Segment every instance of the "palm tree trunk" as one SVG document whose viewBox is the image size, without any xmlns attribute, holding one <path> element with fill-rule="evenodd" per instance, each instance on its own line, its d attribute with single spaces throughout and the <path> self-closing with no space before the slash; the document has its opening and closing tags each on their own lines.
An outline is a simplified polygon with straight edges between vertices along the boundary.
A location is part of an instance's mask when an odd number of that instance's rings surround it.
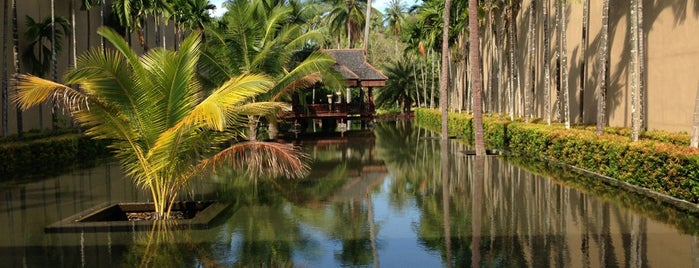
<svg viewBox="0 0 699 268">
<path fill-rule="evenodd" d="M 106 0 L 101 0 L 100 5 L 100 18 L 101 26 L 104 26 L 105 24 L 105 10 Z M 100 46 L 104 51 L 105 47 L 105 39 L 106 38 L 102 37 L 100 39 Z"/>
<path fill-rule="evenodd" d="M 597 126 L 596 131 L 597 135 L 602 135 L 606 121 L 606 89 L 607 67 L 608 65 L 607 60 L 608 52 L 609 18 L 609 0 L 603 0 L 602 24 L 601 37 L 599 54 L 600 64 L 598 78 L 599 83 L 597 89 L 597 99 L 598 103 L 597 120 Z"/>
<path fill-rule="evenodd" d="M 690 146 L 693 148 L 698 148 L 699 146 L 699 84 L 697 87 L 697 96 L 695 101 L 695 105 L 693 123 L 691 135 L 691 139 Z"/>
<path fill-rule="evenodd" d="M 419 85 L 415 64 L 412 64 L 413 70 L 413 79 L 415 86 L 415 90 L 417 105 L 417 107 L 422 107 L 421 104 L 420 100 Z"/>
<path fill-rule="evenodd" d="M 7 58 L 7 40 L 3 38 L 2 51 L 2 62 L 4 63 L 2 69 L 2 89 L 1 93 L 2 103 L 2 137 L 7 137 L 9 124 L 8 119 L 9 106 L 8 97 L 8 86 L 7 81 L 8 81 Z M 7 36 L 8 18 L 8 0 L 3 0 L 3 36 Z"/>
<path fill-rule="evenodd" d="M 18 27 L 17 16 L 17 11 L 16 0 L 12 0 L 12 25 L 13 47 L 13 52 L 14 64 L 15 70 L 13 79 L 15 82 L 15 90 L 17 90 L 18 77 L 20 72 L 19 47 Z M 17 132 L 19 138 L 23 137 L 23 118 L 21 108 L 17 107 L 16 115 L 17 125 Z"/>
<path fill-rule="evenodd" d="M 440 99 L 441 121 L 441 136 L 442 140 L 448 139 L 448 87 L 448 70 L 449 36 L 450 14 L 451 0 L 445 0 L 444 9 L 444 24 L 442 37 L 441 54 L 441 62 L 440 85 Z"/>
<path fill-rule="evenodd" d="M 510 86 L 509 101 L 508 105 L 510 106 L 510 119 L 514 121 L 515 111 L 515 93 L 520 91 L 518 68 L 515 55 L 517 46 L 516 45 L 515 20 L 514 12 L 515 14 L 514 6 L 511 6 L 508 11 L 508 33 L 509 37 L 508 43 L 510 47 Z"/>
<path fill-rule="evenodd" d="M 644 113 L 646 109 L 644 108 L 645 104 L 644 98 L 645 94 L 645 81 L 644 83 L 645 75 L 645 47 L 644 43 L 645 41 L 643 25 L 643 1 L 639 0 L 637 4 L 638 27 L 638 92 L 639 104 L 638 108 L 639 120 L 639 127 L 641 131 L 647 130 L 646 129 L 645 119 L 646 117 Z"/>
<path fill-rule="evenodd" d="M 568 79 L 567 52 L 567 45 L 566 38 L 567 40 L 566 17 L 566 11 L 567 1 L 563 0 L 560 6 L 561 12 L 561 41 L 560 51 L 561 59 L 561 76 L 563 99 L 564 120 L 566 129 L 570 129 L 570 107 L 569 92 Z"/>
<path fill-rule="evenodd" d="M 545 0 L 545 1 L 542 7 L 543 19 L 543 55 L 544 67 L 544 87 L 543 91 L 544 95 L 544 108 L 543 106 L 544 113 L 544 117 L 548 125 L 551 125 L 551 88 L 550 81 L 551 83 L 550 62 L 550 52 L 551 48 L 550 43 L 549 11 L 549 0 Z"/>
<path fill-rule="evenodd" d="M 473 101 L 474 105 L 473 109 L 474 115 L 474 126 L 476 157 L 485 156 L 485 150 L 482 112 L 482 87 L 483 79 L 481 73 L 481 64 L 478 64 L 481 60 L 479 45 L 480 36 L 478 22 L 478 0 L 469 0 L 469 50 L 472 74 L 471 78 L 473 85 Z"/>
<path fill-rule="evenodd" d="M 367 0 L 367 6 L 365 18 L 365 22 L 364 41 L 364 46 L 365 56 L 368 51 L 369 43 L 370 24 L 371 18 L 372 0 Z"/>
<path fill-rule="evenodd" d="M 351 7 L 349 6 L 350 2 L 351 1 L 347 1 L 348 6 L 347 7 L 347 19 L 346 24 L 347 32 L 348 48 L 350 49 L 352 48 L 351 29 L 351 21 L 350 17 Z"/>
<path fill-rule="evenodd" d="M 52 79 L 55 83 L 57 80 L 57 63 L 56 40 L 56 34 L 55 11 L 55 0 L 51 0 L 51 17 L 52 27 L 51 25 L 52 30 L 51 34 L 52 64 Z M 53 101 L 51 110 L 52 128 L 55 132 L 58 127 L 57 122 L 58 124 L 57 115 L 55 111 L 55 101 Z"/>
<path fill-rule="evenodd" d="M 640 87 L 641 81 L 641 53 L 642 55 L 640 37 L 642 34 L 641 22 L 642 18 L 640 14 L 642 6 L 639 0 L 632 0 L 630 9 L 631 17 L 631 39 L 632 47 L 631 56 L 632 54 L 631 63 L 631 88 L 632 102 L 631 106 L 632 112 L 632 141 L 638 141 L 639 139 L 642 123 L 641 108 L 641 91 Z"/>
<path fill-rule="evenodd" d="M 434 50 L 430 49 L 428 55 L 429 53 L 428 59 L 430 60 L 431 66 L 431 77 L 431 81 L 430 102 L 430 108 L 434 108 L 435 87 L 435 80 L 434 78 L 436 73 L 435 68 L 435 63 L 434 54 Z"/>
<path fill-rule="evenodd" d="M 587 49 L 589 45 L 589 4 L 589 0 L 584 0 L 583 5 L 582 37 L 581 54 L 582 59 L 580 62 L 580 81 L 579 104 L 579 120 L 578 122 L 582 124 L 584 121 L 584 111 L 585 89 L 587 77 L 588 68 L 587 59 Z"/>
<path fill-rule="evenodd" d="M 535 16 L 535 7 L 536 1 L 532 0 L 530 4 L 530 12 L 528 30 L 528 39 L 529 47 L 530 51 L 527 56 L 529 71 L 529 77 L 525 86 L 524 94 L 524 98 L 525 104 L 524 103 L 525 120 L 527 124 L 532 117 L 533 91 L 534 86 L 535 88 L 535 70 L 534 61 L 536 50 L 535 38 L 534 34 Z"/>
</svg>

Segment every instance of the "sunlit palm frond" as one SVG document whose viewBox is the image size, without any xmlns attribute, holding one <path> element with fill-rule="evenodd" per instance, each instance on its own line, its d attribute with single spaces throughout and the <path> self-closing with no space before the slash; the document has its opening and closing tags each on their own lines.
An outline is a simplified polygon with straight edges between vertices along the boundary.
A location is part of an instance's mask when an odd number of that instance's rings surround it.
<svg viewBox="0 0 699 268">
<path fill-rule="evenodd" d="M 285 87 L 278 90 L 273 90 L 277 93 L 270 99 L 273 101 L 282 101 L 284 97 L 291 95 L 295 91 L 304 89 L 312 87 L 319 83 L 323 80 L 320 72 L 316 72 L 294 80 L 290 83 L 288 83 Z M 277 83 L 277 87 L 280 87 L 281 85 Z"/>
<path fill-rule="evenodd" d="M 281 92 L 297 80 L 305 77 L 309 75 L 327 70 L 335 63 L 335 59 L 324 53 L 316 51 L 310 55 L 290 72 L 278 79 L 276 84 L 272 91 L 275 93 L 275 97 L 271 100 L 278 100 L 282 96 L 277 96 Z"/>
<path fill-rule="evenodd" d="M 231 79 L 213 92 L 199 104 L 184 118 L 178 124 L 183 126 L 199 124 L 208 128 L 220 131 L 224 129 L 227 125 L 226 119 L 232 116 L 236 107 L 249 101 L 258 94 L 266 92 L 272 86 L 272 82 L 268 77 L 261 75 L 243 75 Z"/>
<path fill-rule="evenodd" d="M 271 114 L 275 114 L 281 111 L 291 111 L 291 107 L 288 103 L 280 102 L 254 102 L 239 106 L 234 109 L 234 113 L 237 115 L 244 115 L 263 116 Z"/>
<path fill-rule="evenodd" d="M 198 42 L 199 34 L 192 34 L 181 44 L 180 49 L 176 52 L 159 49 L 153 49 L 140 59 L 146 71 L 144 77 L 138 77 L 139 85 L 158 93 L 150 96 L 148 105 L 158 107 L 150 112 L 151 122 L 160 122 L 161 131 L 172 126 L 188 114 L 191 110 L 201 99 L 199 92 L 201 88 L 196 79 L 196 67 L 199 57 L 200 42 Z"/>
<path fill-rule="evenodd" d="M 288 7 L 277 6 L 271 10 L 270 14 L 267 16 L 266 21 L 264 32 L 263 42 L 267 42 L 268 40 L 272 40 L 276 36 L 278 31 L 283 25 L 285 21 L 291 13 L 292 9 Z"/>
<path fill-rule="evenodd" d="M 265 177 L 263 176 L 276 177 L 302 178 L 308 174 L 309 168 L 306 162 L 308 156 L 304 154 L 292 145 L 288 144 L 265 142 L 245 142 L 236 144 L 207 159 L 200 162 L 197 166 L 197 170 L 202 170 L 206 168 L 213 168 L 214 172 L 218 165 L 226 165 L 238 170 L 245 171 L 249 176 L 256 177 Z"/>
<path fill-rule="evenodd" d="M 97 33 L 103 37 L 111 43 L 128 61 L 131 66 L 135 72 L 141 72 L 143 71 L 139 62 L 139 58 L 135 51 L 134 51 L 119 33 L 108 27 L 103 26 L 97 29 Z"/>
<path fill-rule="evenodd" d="M 64 108 L 72 112 L 82 109 L 88 108 L 88 96 L 76 90 L 64 85 L 52 81 L 29 75 L 19 75 L 18 93 L 13 96 L 13 102 L 18 103 L 21 109 L 26 110 L 35 105 L 48 101 L 55 101 Z"/>
</svg>

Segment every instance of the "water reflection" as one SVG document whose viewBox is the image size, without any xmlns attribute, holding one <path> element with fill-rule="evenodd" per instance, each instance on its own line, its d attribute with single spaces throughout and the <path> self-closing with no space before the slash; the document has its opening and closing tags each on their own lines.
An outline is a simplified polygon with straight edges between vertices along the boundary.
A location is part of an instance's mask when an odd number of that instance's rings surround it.
<svg viewBox="0 0 699 268">
<path fill-rule="evenodd" d="M 175 266 L 277 267 L 396 266 L 424 267 L 513 266 L 567 266 L 586 267 L 647 266 L 690 267 L 699 265 L 699 243 L 695 235 L 699 224 L 696 217 L 663 207 L 652 201 L 586 180 L 563 169 L 523 159 L 466 156 L 468 146 L 453 140 L 443 141 L 430 132 L 414 127 L 408 122 L 379 123 L 372 131 L 350 131 L 341 136 L 329 136 L 295 140 L 313 157 L 312 173 L 304 180 L 251 180 L 228 170 L 200 181 L 186 194 L 191 198 L 221 200 L 232 204 L 210 230 L 172 231 L 162 224 L 147 232 L 43 234 L 43 227 L 60 219 L 104 202 L 147 200 L 147 195 L 133 188 L 114 165 L 109 165 L 3 189 L 0 215 L 0 259 L 9 267 L 58 265 L 67 267 L 124 266 L 170 267 Z"/>
</svg>

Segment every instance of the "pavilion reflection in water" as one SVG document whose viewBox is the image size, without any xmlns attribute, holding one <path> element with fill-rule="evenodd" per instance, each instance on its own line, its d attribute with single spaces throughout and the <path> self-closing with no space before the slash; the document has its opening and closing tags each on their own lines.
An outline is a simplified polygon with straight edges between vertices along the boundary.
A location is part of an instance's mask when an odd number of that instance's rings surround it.
<svg viewBox="0 0 699 268">
<path fill-rule="evenodd" d="M 156 266 L 261 266 L 301 266 L 324 267 L 367 265 L 372 266 L 470 266 L 475 259 L 483 266 L 564 266 L 587 267 L 630 266 L 697 267 L 699 256 L 696 217 L 662 207 L 653 201 L 635 198 L 621 193 L 597 189 L 576 189 L 568 186 L 568 179 L 554 179 L 527 171 L 514 159 L 487 157 L 483 165 L 484 179 L 476 182 L 474 158 L 463 154 L 469 147 L 452 140 L 445 160 L 440 157 L 440 141 L 431 133 L 403 123 L 378 123 L 372 131 L 348 131 L 341 135 L 293 139 L 295 143 L 304 147 L 314 160 L 311 175 L 305 180 L 261 180 L 256 184 L 225 174 L 195 184 L 187 195 L 196 198 L 217 198 L 233 204 L 212 229 L 170 232 L 118 232 L 45 234 L 43 228 L 59 219 L 106 201 L 146 201 L 147 195 L 133 188 L 130 180 L 125 180 L 116 165 L 106 165 L 61 176 L 3 186 L 0 212 L 0 258 L 7 267 L 82 266 L 135 266 L 146 263 Z M 448 161 L 447 180 L 440 177 L 441 160 Z"/>
</svg>

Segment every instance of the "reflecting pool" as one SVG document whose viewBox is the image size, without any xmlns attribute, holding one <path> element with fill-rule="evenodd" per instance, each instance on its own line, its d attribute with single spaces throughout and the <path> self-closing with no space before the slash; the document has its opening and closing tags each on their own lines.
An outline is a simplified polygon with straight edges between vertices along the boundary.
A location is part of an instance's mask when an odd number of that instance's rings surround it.
<svg viewBox="0 0 699 268">
<path fill-rule="evenodd" d="M 304 180 L 276 180 L 243 178 L 232 171 L 223 170 L 216 175 L 198 181 L 183 194 L 184 199 L 219 200 L 230 205 L 208 230 L 176 230 L 156 224 L 152 231 L 45 233 L 43 227 L 105 202 L 148 201 L 148 196 L 125 179 L 116 164 L 107 164 L 61 176 L 0 184 L 0 266 L 7 267 L 188 267 L 235 266 L 295 267 L 378 266 L 393 267 L 462 267 L 466 266 L 595 267 L 699 267 L 699 220 L 696 215 L 683 213 L 646 198 L 597 183 L 595 179 L 578 175 L 564 168 L 530 160 L 495 156 L 479 158 L 468 155 L 468 146 L 456 140 L 442 141 L 434 134 L 403 121 L 379 123 L 372 130 L 299 137 L 293 141 L 303 147 L 313 160 L 311 174 Z"/>
</svg>

